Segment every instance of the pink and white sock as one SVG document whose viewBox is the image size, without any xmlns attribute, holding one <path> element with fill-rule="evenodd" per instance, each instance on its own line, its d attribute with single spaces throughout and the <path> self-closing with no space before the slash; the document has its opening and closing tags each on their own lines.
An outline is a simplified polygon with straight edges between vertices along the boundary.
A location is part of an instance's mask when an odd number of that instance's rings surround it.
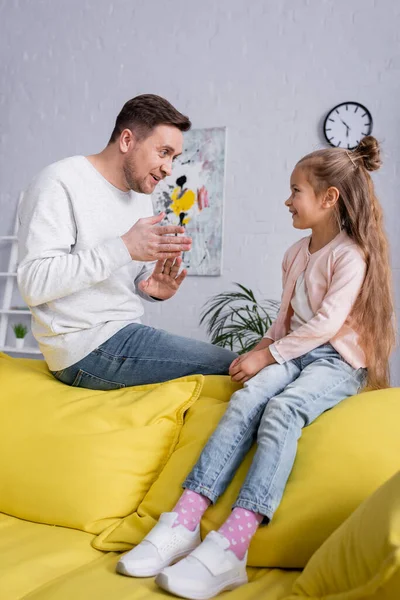
<svg viewBox="0 0 400 600">
<path fill-rule="evenodd" d="M 260 514 L 248 510 L 240 507 L 235 507 L 229 517 L 218 531 L 221 534 L 229 540 L 230 544 L 229 550 L 232 550 L 241 561 L 243 559 L 250 544 L 251 540 L 264 517 Z"/>
<path fill-rule="evenodd" d="M 191 531 L 194 531 L 200 522 L 203 515 L 210 504 L 210 500 L 204 496 L 196 492 L 189 490 L 185 490 L 173 510 L 178 515 L 174 524 L 174 527 L 180 524 L 184 526 Z"/>
</svg>

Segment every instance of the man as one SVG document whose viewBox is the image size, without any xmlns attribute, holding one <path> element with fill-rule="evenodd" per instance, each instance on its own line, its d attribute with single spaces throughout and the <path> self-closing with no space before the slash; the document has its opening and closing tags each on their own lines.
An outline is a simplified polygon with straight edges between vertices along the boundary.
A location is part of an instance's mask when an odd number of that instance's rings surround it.
<svg viewBox="0 0 400 600">
<path fill-rule="evenodd" d="M 32 330 L 50 369 L 58 380 L 70 385 L 103 390 L 163 381 L 191 374 L 226 374 L 236 354 L 213 345 L 174 335 L 141 324 L 140 319 L 144 312 L 142 300 L 156 302 L 169 299 L 177 292 L 186 275 L 185 269 L 180 274 L 181 252 L 190 250 L 192 240 L 184 235 L 184 227 L 159 225 L 164 215 L 153 216 L 150 196 L 159 181 L 171 174 L 173 160 L 182 153 L 183 132 L 191 128 L 190 121 L 163 98 L 153 95 L 141 95 L 127 102 L 119 114 L 108 145 L 99 154 L 67 158 L 45 168 L 33 181 L 24 195 L 20 208 L 18 284 L 22 295 L 32 313 Z"/>
</svg>

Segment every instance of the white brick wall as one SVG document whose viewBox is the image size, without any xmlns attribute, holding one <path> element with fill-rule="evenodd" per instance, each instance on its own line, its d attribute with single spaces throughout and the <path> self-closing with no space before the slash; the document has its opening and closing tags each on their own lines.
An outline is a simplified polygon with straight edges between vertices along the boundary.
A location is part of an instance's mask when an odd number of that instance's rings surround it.
<svg viewBox="0 0 400 600">
<path fill-rule="evenodd" d="M 210 295 L 229 288 L 234 280 L 251 287 L 262 297 L 280 297 L 280 262 L 284 249 L 298 237 L 284 208 L 291 168 L 302 155 L 322 145 L 321 124 L 328 109 L 344 100 L 359 100 L 371 110 L 374 120 L 374 133 L 383 143 L 386 163 L 375 179 L 385 212 L 392 249 L 398 308 L 400 308 L 400 253 L 398 203 L 400 52 L 400 4 L 395 0 L 289 0 L 278 2 L 270 0 L 168 0 L 116 0 L 1 0 L 0 5 L 0 183 L 0 233 L 11 232 L 17 194 L 43 166 L 68 155 L 98 152 L 108 140 L 115 118 L 125 100 L 146 91 L 163 95 L 191 117 L 195 127 L 228 126 L 228 137 L 223 276 L 215 278 L 191 277 L 175 299 L 162 305 L 149 306 L 147 321 L 183 335 L 205 338 L 197 324 L 201 306 Z M 393 360 L 394 382 L 400 384 L 400 357 Z M 4 266 L 4 251 L 0 249 L 0 271 Z"/>
</svg>

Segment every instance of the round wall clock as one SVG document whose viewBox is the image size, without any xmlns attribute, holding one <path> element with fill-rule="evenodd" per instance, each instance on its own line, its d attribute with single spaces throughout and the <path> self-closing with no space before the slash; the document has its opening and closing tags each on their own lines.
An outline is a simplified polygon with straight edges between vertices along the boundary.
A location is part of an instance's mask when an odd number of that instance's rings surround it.
<svg viewBox="0 0 400 600">
<path fill-rule="evenodd" d="M 347 149 L 354 149 L 363 137 L 371 134 L 373 122 L 371 114 L 367 108 L 358 102 L 345 102 L 338 105 L 331 110 L 326 117 L 324 123 L 324 134 L 329 144 L 335 147 L 341 147 Z"/>
</svg>

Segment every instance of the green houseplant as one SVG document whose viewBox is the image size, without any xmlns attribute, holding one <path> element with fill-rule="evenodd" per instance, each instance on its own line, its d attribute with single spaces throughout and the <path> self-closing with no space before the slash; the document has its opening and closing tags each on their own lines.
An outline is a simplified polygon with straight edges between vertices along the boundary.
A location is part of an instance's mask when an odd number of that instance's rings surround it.
<svg viewBox="0 0 400 600">
<path fill-rule="evenodd" d="M 269 299 L 259 303 L 252 290 L 238 283 L 234 283 L 239 290 L 223 292 L 210 298 L 203 307 L 200 321 L 200 325 L 205 324 L 212 343 L 224 347 L 242 354 L 251 350 L 261 339 L 276 317 L 280 303 Z"/>
<path fill-rule="evenodd" d="M 18 324 L 13 325 L 13 329 L 16 339 L 16 344 L 17 348 L 22 348 L 24 344 L 24 339 L 28 331 L 27 327 L 21 323 L 16 323 Z"/>
</svg>

